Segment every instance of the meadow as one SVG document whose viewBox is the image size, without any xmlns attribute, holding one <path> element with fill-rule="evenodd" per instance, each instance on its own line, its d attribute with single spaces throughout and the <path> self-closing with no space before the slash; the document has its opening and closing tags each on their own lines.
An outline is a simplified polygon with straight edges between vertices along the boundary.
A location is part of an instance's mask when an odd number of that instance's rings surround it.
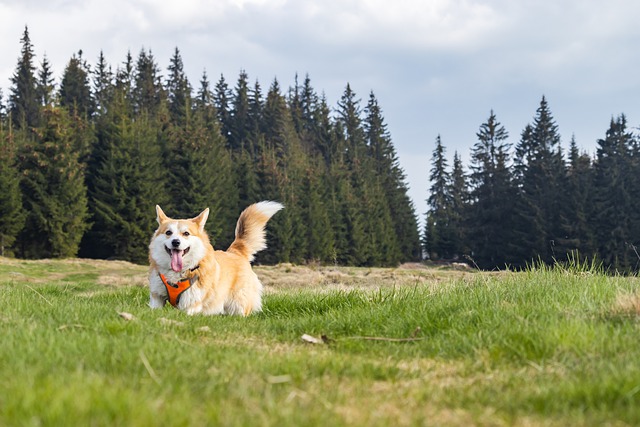
<svg viewBox="0 0 640 427">
<path fill-rule="evenodd" d="M 152 311 L 147 306 L 146 267 L 115 261 L 71 260 L 28 261 L 0 258 L 0 425 L 7 426 L 190 426 L 194 425 L 361 426 L 415 425 L 488 426 L 619 426 L 640 425 L 640 279 L 604 274 L 594 267 L 582 265 L 533 268 L 525 272 L 482 272 L 410 265 L 387 269 L 281 265 L 255 267 L 266 288 L 263 313 L 247 317 L 190 317 L 170 307 Z"/>
</svg>

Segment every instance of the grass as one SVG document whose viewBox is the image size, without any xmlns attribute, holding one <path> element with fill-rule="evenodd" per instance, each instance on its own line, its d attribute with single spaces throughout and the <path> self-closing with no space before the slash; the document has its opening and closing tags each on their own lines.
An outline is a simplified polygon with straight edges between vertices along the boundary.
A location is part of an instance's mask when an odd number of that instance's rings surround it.
<svg viewBox="0 0 640 427">
<path fill-rule="evenodd" d="M 539 268 L 523 273 L 483 273 L 422 268 L 378 269 L 282 266 L 255 268 L 267 287 L 264 312 L 247 318 L 187 316 L 171 307 L 154 311 L 147 308 L 146 268 L 125 263 L 100 261 L 23 261 L 0 259 L 0 361 L 0 425 L 142 425 L 276 425 L 280 426 L 321 425 L 489 425 L 640 425 L 640 283 L 637 278 L 607 277 L 592 269 Z M 303 334 L 328 337 L 328 344 L 309 344 L 300 339 Z M 120 312 L 132 313 L 134 320 L 122 319 Z M 415 340 L 391 342 L 388 338 Z"/>
</svg>

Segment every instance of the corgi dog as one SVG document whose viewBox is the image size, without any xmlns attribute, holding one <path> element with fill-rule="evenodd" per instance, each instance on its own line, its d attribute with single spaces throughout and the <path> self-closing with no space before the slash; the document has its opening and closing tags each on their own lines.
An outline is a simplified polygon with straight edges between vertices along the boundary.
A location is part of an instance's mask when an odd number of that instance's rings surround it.
<svg viewBox="0 0 640 427">
<path fill-rule="evenodd" d="M 167 302 L 190 315 L 201 313 L 207 315 L 225 314 L 246 316 L 252 313 L 262 311 L 261 299 L 263 287 L 251 266 L 255 253 L 266 248 L 265 226 L 270 218 L 284 207 L 281 203 L 270 201 L 263 201 L 249 206 L 240 214 L 235 231 L 235 239 L 226 251 L 214 250 L 204 227 L 209 214 L 208 208 L 193 219 L 173 219 L 168 217 L 159 206 L 156 206 L 157 221 L 159 225 L 152 238 L 149 247 L 150 272 L 149 274 L 150 308 L 161 308 Z"/>
</svg>

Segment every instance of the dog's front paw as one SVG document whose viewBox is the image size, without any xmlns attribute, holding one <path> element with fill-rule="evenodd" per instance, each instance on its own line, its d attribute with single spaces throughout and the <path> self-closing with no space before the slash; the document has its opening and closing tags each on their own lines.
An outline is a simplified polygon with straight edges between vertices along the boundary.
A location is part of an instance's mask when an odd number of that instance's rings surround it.
<svg viewBox="0 0 640 427">
<path fill-rule="evenodd" d="M 153 309 L 158 309 L 164 307 L 166 300 L 157 295 L 151 294 L 150 298 L 149 307 Z"/>
<path fill-rule="evenodd" d="M 189 315 L 194 315 L 202 312 L 202 304 L 194 304 L 190 306 L 185 308 L 184 307 L 184 312 L 188 314 Z"/>
</svg>

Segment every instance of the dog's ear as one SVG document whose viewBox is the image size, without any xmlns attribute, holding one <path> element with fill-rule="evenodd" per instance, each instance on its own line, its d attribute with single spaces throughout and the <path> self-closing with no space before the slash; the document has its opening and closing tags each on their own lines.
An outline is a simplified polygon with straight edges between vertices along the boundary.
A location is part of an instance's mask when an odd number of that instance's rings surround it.
<svg viewBox="0 0 640 427">
<path fill-rule="evenodd" d="M 169 219 L 160 207 L 159 205 L 156 205 L 157 221 L 160 225 Z"/>
<path fill-rule="evenodd" d="M 201 231 L 204 231 L 204 229 L 209 213 L 209 208 L 206 208 L 205 210 L 200 213 L 197 217 L 193 218 L 193 222 L 195 222 Z"/>
</svg>

